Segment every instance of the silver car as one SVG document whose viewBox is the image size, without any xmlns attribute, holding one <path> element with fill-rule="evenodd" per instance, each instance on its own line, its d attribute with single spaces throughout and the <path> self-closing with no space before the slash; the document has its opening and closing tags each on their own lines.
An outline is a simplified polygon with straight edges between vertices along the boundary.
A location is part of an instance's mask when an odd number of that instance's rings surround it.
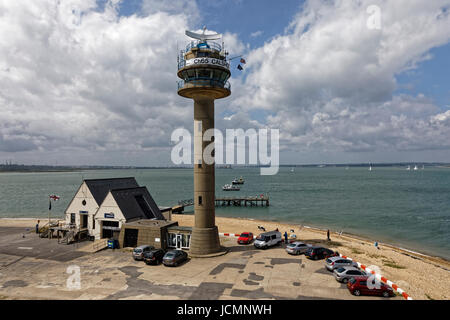
<svg viewBox="0 0 450 320">
<path fill-rule="evenodd" d="M 333 272 L 335 279 L 339 282 L 347 283 L 352 277 L 364 276 L 368 276 L 366 272 L 355 267 L 342 267 L 335 269 Z"/>
<path fill-rule="evenodd" d="M 154 249 L 154 247 L 149 245 L 142 245 L 135 248 L 132 253 L 134 260 L 143 260 L 144 256 L 144 253 L 148 252 Z"/>
<path fill-rule="evenodd" d="M 307 250 L 308 248 L 312 247 L 312 245 L 303 243 L 304 242 L 297 241 L 295 242 L 289 243 L 286 247 L 286 251 L 288 254 L 297 255 L 304 254 Z"/>
<path fill-rule="evenodd" d="M 330 271 L 334 271 L 334 269 L 342 267 L 345 267 L 356 266 L 356 263 L 351 260 L 342 258 L 342 257 L 337 256 L 335 257 L 331 257 L 327 259 L 326 260 L 325 264 L 326 268 Z"/>
</svg>

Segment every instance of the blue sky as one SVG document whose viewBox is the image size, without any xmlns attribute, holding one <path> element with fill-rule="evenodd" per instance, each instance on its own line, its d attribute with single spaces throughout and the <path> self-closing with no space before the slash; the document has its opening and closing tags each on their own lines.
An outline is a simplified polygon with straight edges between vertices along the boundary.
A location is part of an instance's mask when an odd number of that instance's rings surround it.
<svg viewBox="0 0 450 320">
<path fill-rule="evenodd" d="M 450 58 L 450 0 L 431 1 L 425 4 L 423 0 L 292 0 L 274 1 L 252 0 L 189 0 L 67 0 L 63 1 L 42 0 L 27 2 L 0 2 L 0 12 L 6 12 L 0 21 L 0 104 L 3 108 L 0 123 L 0 157 L 23 163 L 95 164 L 132 165 L 165 165 L 170 163 L 171 133 L 176 128 L 192 128 L 192 102 L 177 96 L 176 50 L 185 29 L 197 30 L 206 25 L 208 29 L 227 34 L 226 45 L 231 57 L 244 52 L 247 63 L 242 73 L 236 69 L 237 59 L 232 65 L 232 96 L 216 102 L 216 127 L 221 130 L 232 128 L 249 129 L 267 127 L 280 130 L 280 163 L 350 162 L 448 161 L 450 157 Z M 367 9 L 377 3 L 382 11 L 383 27 L 377 30 L 368 27 L 370 14 Z M 421 61 L 412 70 L 401 71 L 416 61 Z M 130 18 L 118 20 L 116 14 Z"/>
<path fill-rule="evenodd" d="M 196 2 L 200 11 L 201 20 L 193 28 L 201 29 L 205 24 L 208 28 L 224 33 L 228 32 L 236 34 L 242 42 L 249 45 L 251 50 L 261 46 L 275 36 L 283 33 L 296 14 L 300 11 L 304 1 L 294 0 L 273 1 L 247 0 L 213 1 L 200 0 Z M 396 93 L 403 93 L 413 95 L 423 94 L 433 99 L 434 103 L 444 111 L 450 107 L 450 72 L 450 44 L 430 50 L 431 58 L 419 64 L 418 68 L 411 71 L 407 71 L 397 75 L 398 87 Z M 120 14 L 127 16 L 140 13 L 142 0 L 125 0 L 120 7 Z M 99 0 L 100 5 L 106 0 Z M 239 77 L 239 72 L 234 74 Z"/>
</svg>

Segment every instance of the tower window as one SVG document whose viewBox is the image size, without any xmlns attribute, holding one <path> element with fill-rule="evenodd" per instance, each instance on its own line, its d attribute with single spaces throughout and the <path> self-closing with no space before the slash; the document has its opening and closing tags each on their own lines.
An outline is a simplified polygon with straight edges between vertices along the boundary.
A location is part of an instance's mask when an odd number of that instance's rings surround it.
<svg viewBox="0 0 450 320">
<path fill-rule="evenodd" d="M 202 196 L 199 196 L 198 199 L 198 204 L 201 205 L 202 205 Z"/>
</svg>

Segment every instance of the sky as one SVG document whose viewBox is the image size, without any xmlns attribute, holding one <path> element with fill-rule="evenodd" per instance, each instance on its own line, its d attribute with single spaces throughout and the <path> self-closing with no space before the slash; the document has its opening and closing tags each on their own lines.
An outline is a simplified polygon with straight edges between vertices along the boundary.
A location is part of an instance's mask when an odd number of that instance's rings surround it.
<svg viewBox="0 0 450 320">
<path fill-rule="evenodd" d="M 232 64 L 232 96 L 216 101 L 216 128 L 221 129 L 280 129 L 280 163 L 285 164 L 388 162 L 450 162 L 450 16 L 450 0 L 310 0 L 296 1 L 230 0 L 226 1 L 138 0 L 68 0 L 14 1 L 0 0 L 0 162 L 11 161 L 25 164 L 171 166 L 170 154 L 174 144 L 170 136 L 176 128 L 193 128 L 193 102 L 177 95 L 176 51 L 188 41 L 184 30 L 201 30 L 205 25 L 209 31 L 222 33 L 226 48 L 232 57 L 242 55 L 247 61 L 242 72 L 236 69 L 236 60 Z"/>
</svg>

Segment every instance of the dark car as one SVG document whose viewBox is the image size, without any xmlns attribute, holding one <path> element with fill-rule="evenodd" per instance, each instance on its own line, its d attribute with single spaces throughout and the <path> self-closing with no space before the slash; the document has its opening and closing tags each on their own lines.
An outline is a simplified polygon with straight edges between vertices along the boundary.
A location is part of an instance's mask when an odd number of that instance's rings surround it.
<svg viewBox="0 0 450 320">
<path fill-rule="evenodd" d="M 338 253 L 326 248 L 320 247 L 311 247 L 305 252 L 305 256 L 310 259 L 316 260 L 329 258 L 330 257 L 338 256 L 339 255 Z"/>
<path fill-rule="evenodd" d="M 238 244 L 250 244 L 252 242 L 254 238 L 253 233 L 249 232 L 243 232 L 239 237 L 237 241 Z"/>
<path fill-rule="evenodd" d="M 369 277 L 365 276 L 366 277 L 353 277 L 348 281 L 347 286 L 348 290 L 355 296 L 366 295 L 373 295 L 386 297 L 391 297 L 395 295 L 392 288 L 381 282 L 378 286 L 374 285 L 371 289 L 368 284 Z"/>
<path fill-rule="evenodd" d="M 156 264 L 156 265 L 161 263 L 165 254 L 165 251 L 162 249 L 155 249 L 145 253 L 143 258 L 145 263 L 148 265 L 152 264 Z"/>
<path fill-rule="evenodd" d="M 142 245 L 138 247 L 137 247 L 133 250 L 132 255 L 135 260 L 143 260 L 143 257 L 145 253 L 150 251 L 154 249 L 154 247 L 149 245 Z"/>
<path fill-rule="evenodd" d="M 187 260 L 188 256 L 187 253 L 181 250 L 173 250 L 166 253 L 163 258 L 163 264 L 166 266 L 177 266 L 186 260 Z"/>
</svg>

